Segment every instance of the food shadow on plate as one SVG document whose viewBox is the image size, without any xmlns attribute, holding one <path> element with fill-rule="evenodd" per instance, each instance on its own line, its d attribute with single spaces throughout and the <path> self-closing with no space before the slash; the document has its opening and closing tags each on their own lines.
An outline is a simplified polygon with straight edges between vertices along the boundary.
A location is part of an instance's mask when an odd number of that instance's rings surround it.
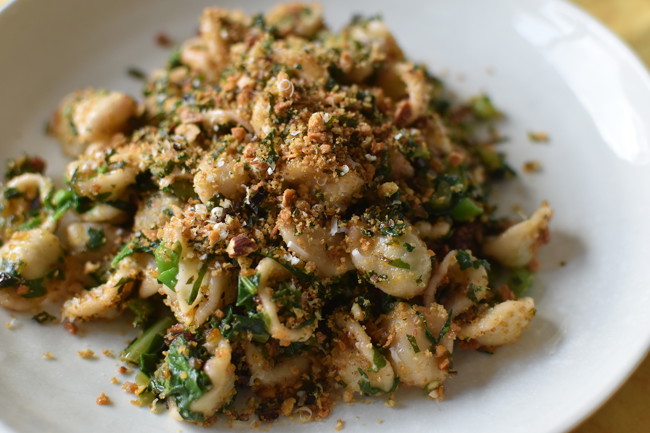
<svg viewBox="0 0 650 433">
<path fill-rule="evenodd" d="M 519 371 L 525 370 L 534 360 L 544 356 L 551 356 L 560 342 L 562 333 L 557 325 L 539 313 L 533 320 L 531 327 L 525 331 L 521 338 L 516 344 L 500 347 L 492 354 L 460 349 L 456 349 L 454 353 L 454 366 L 459 375 L 446 382 L 446 400 L 458 399 L 490 387 L 492 382 L 509 379 Z"/>
</svg>

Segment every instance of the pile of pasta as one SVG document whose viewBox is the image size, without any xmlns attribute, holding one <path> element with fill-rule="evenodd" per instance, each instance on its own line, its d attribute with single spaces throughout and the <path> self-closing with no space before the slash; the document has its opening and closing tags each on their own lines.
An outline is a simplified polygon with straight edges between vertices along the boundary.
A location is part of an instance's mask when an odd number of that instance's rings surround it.
<svg viewBox="0 0 650 433">
<path fill-rule="evenodd" d="M 139 366 L 140 398 L 165 402 L 176 417 L 198 423 L 211 423 L 221 413 L 240 421 L 256 414 L 263 422 L 290 415 L 318 419 L 326 417 L 337 400 L 352 401 L 356 395 L 391 395 L 399 387 L 421 387 L 431 399 L 442 400 L 446 378 L 454 374 L 453 353 L 458 348 L 488 350 L 517 341 L 535 314 L 534 300 L 524 296 L 536 266 L 535 251 L 548 240 L 548 224 L 553 211 L 545 204 L 520 222 L 497 217 L 488 196 L 492 183 L 514 175 L 497 149 L 501 140 L 494 126 L 502 116 L 485 94 L 460 102 L 426 68 L 407 59 L 380 17 L 355 17 L 337 33 L 326 29 L 319 5 L 286 4 L 255 16 L 214 8 L 203 11 L 198 35 L 180 45 L 165 66 L 147 78 L 140 102 L 121 92 L 84 88 L 65 97 L 51 119 L 50 130 L 73 159 L 66 168 L 64 188 L 55 189 L 40 158 L 25 156 L 9 161 L 1 202 L 0 304 L 13 310 L 37 311 L 45 300 L 62 300 L 61 317 L 66 323 L 129 316 L 144 331 L 124 352 L 122 358 Z"/>
</svg>

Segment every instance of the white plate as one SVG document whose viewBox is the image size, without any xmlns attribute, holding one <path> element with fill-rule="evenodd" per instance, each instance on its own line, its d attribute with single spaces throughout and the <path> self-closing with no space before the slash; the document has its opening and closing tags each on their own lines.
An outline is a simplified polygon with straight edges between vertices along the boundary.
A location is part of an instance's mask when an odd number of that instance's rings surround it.
<svg viewBox="0 0 650 433">
<path fill-rule="evenodd" d="M 271 431 L 331 431 L 338 417 L 345 421 L 346 432 L 366 431 L 453 432 L 551 432 L 568 430 L 590 413 L 616 389 L 645 354 L 650 338 L 650 294 L 647 275 L 650 239 L 650 166 L 650 150 L 647 121 L 650 117 L 650 78 L 637 60 L 616 38 L 575 8 L 559 0 L 530 0 L 401 2 L 368 0 L 361 2 L 335 2 L 326 6 L 329 23 L 338 27 L 354 12 L 381 13 L 410 57 L 425 62 L 435 72 L 444 73 L 450 86 L 464 96 L 486 90 L 509 116 L 503 130 L 511 139 L 503 148 L 517 169 L 527 160 L 540 161 L 543 173 L 522 175 L 510 186 L 497 192 L 503 203 L 518 202 L 530 211 L 542 200 L 547 198 L 557 212 L 552 222 L 552 243 L 541 252 L 542 269 L 532 291 L 539 313 L 520 343 L 489 355 L 459 351 L 454 357 L 459 375 L 448 382 L 448 398 L 443 404 L 425 400 L 419 392 L 401 393 L 396 408 L 388 409 L 381 403 L 340 405 L 327 421 L 303 425 L 282 420 Z M 69 91 L 88 85 L 119 89 L 137 94 L 141 85 L 125 74 L 129 66 L 150 70 L 165 60 L 169 53 L 155 45 L 154 36 L 163 30 L 179 41 L 193 34 L 204 3 L 154 0 L 129 1 L 19 0 L 0 13 L 0 153 L 3 159 L 26 151 L 46 156 L 50 174 L 58 174 L 65 163 L 57 145 L 43 134 L 43 125 L 60 98 Z M 0 430 L 27 432 L 118 432 L 203 431 L 130 405 L 128 396 L 110 381 L 119 364 L 113 359 L 82 360 L 75 352 L 82 348 L 120 350 L 128 336 L 119 332 L 119 325 L 85 326 L 83 336 L 71 336 L 57 326 L 40 327 L 27 317 L 16 315 L 17 329 L 0 328 Z M 268 7 L 264 1 L 217 1 L 211 2 L 254 11 Z M 533 144 L 526 138 L 529 130 L 545 130 L 552 136 L 549 144 Z M 115 404 L 102 407 L 94 403 L 100 392 L 106 392 Z M 10 321 L 10 314 L 0 310 L 0 325 Z M 51 362 L 40 358 L 48 350 L 57 358 Z"/>
</svg>

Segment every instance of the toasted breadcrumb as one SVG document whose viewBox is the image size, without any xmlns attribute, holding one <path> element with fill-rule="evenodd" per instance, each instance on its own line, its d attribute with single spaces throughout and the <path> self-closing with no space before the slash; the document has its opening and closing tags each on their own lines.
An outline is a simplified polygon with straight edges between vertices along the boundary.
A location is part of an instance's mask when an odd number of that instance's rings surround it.
<svg viewBox="0 0 650 433">
<path fill-rule="evenodd" d="M 531 141 L 541 143 L 545 143 L 549 141 L 549 137 L 547 133 L 542 131 L 530 131 L 532 132 L 528 132 L 528 136 Z"/>
<path fill-rule="evenodd" d="M 112 377 L 111 379 L 111 383 L 114 384 L 118 385 L 121 384 L 121 381 L 115 377 Z"/>
<path fill-rule="evenodd" d="M 127 381 L 122 385 L 122 389 L 131 394 L 132 394 L 136 395 L 139 388 L 139 387 L 136 383 Z"/>
<path fill-rule="evenodd" d="M 83 350 L 77 351 L 78 356 L 84 359 L 95 359 L 95 352 L 89 349 L 85 349 Z"/>
<path fill-rule="evenodd" d="M 336 423 L 335 430 L 339 431 L 343 429 L 344 427 L 344 421 L 340 419 L 337 419 Z"/>
<path fill-rule="evenodd" d="M 47 352 L 43 354 L 42 357 L 45 360 L 54 360 L 56 359 L 52 354 L 51 352 Z"/>
<path fill-rule="evenodd" d="M 110 358 L 114 358 L 115 356 L 115 355 L 112 351 L 108 349 L 104 349 L 103 351 L 102 349 L 102 354 L 107 357 Z"/>
<path fill-rule="evenodd" d="M 537 161 L 528 161 L 524 163 L 523 167 L 523 171 L 527 173 L 533 173 L 540 172 L 542 168 L 541 164 Z"/>
<path fill-rule="evenodd" d="M 106 394 L 102 392 L 97 398 L 96 400 L 96 404 L 102 406 L 111 404 L 111 400 L 110 399 Z"/>
<path fill-rule="evenodd" d="M 17 320 L 14 318 L 13 317 L 10 321 L 5 324 L 6 328 L 10 330 L 13 330 L 17 328 L 17 324 L 18 324 Z"/>
</svg>

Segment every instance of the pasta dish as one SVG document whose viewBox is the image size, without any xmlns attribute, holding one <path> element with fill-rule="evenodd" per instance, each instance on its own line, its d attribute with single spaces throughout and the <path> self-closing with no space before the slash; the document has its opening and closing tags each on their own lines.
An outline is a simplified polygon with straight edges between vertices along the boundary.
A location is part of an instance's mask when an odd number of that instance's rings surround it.
<svg viewBox="0 0 650 433">
<path fill-rule="evenodd" d="M 39 157 L 23 155 L 8 162 L 0 209 L 1 234 L 0 305 L 13 310 L 38 312 L 45 301 L 60 302 L 63 324 L 125 316 L 143 331 L 122 353 L 122 360 L 139 367 L 137 394 L 143 404 L 165 404 L 176 418 L 200 424 L 213 423 L 219 415 L 243 421 L 254 415 L 265 422 L 283 415 L 317 420 L 326 417 L 337 400 L 352 401 L 360 395 L 391 397 L 398 387 L 417 387 L 433 400 L 443 400 L 446 380 L 455 374 L 453 355 L 459 349 L 489 351 L 517 341 L 535 314 L 534 300 L 526 295 L 536 267 L 536 250 L 548 240 L 548 224 L 553 212 L 546 203 L 520 221 L 499 217 L 489 195 L 492 185 L 515 175 L 498 149 L 501 139 L 495 127 L 503 115 L 485 94 L 461 102 L 425 67 L 408 60 L 380 17 L 355 17 L 337 33 L 326 28 L 319 5 L 283 4 L 256 16 L 211 7 L 202 13 L 198 35 L 180 45 L 164 67 L 147 77 L 140 101 L 118 91 L 88 88 L 74 91 L 63 99 L 48 126 L 71 159 L 64 174 L 65 186 L 56 188 Z"/>
</svg>

